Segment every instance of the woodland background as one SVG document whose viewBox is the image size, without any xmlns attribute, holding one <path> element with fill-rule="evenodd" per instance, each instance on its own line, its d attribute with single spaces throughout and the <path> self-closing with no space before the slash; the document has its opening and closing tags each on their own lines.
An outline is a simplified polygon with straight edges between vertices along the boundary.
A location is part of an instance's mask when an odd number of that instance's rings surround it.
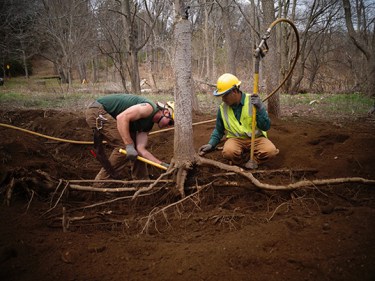
<svg viewBox="0 0 375 281">
<path fill-rule="evenodd" d="M 0 197 L 8 200 L 8 205 L 0 204 L 0 280 L 250 280 L 375 280 L 374 262 L 375 200 L 373 185 L 375 160 L 374 117 L 362 108 L 372 106 L 374 91 L 374 0 L 320 0 L 203 1 L 55 0 L 0 0 L 0 76 L 4 76 L 4 85 L 0 87 L 0 120 L 3 124 L 69 140 L 90 140 L 93 134 L 85 122 L 84 109 L 95 97 L 111 92 L 151 93 L 156 99 L 174 96 L 176 104 L 174 133 L 170 131 L 150 137 L 150 149 L 163 160 L 168 161 L 177 177 L 170 181 L 171 187 L 151 190 L 132 201 L 126 192 L 123 201 L 111 201 L 103 194 L 94 194 L 90 200 L 82 193 L 73 194 L 63 204 L 60 200 L 66 188 L 57 182 L 93 179 L 101 165 L 90 154 L 90 147 L 41 139 L 3 126 L 0 131 Z M 212 85 L 223 72 L 232 72 L 242 80 L 241 89 L 251 92 L 254 59 L 253 52 L 270 23 L 281 17 L 291 19 L 298 28 L 301 46 L 299 59 L 292 76 L 272 101 L 267 101 L 268 110 L 277 116 L 278 95 L 281 99 L 284 116 L 272 119 L 270 137 L 280 150 L 278 157 L 254 173 L 257 181 L 248 181 L 252 173 L 224 164 L 220 149 L 200 158 L 195 153 L 208 139 L 215 125 L 207 118 L 213 118 L 217 109 L 203 111 L 213 105 Z M 275 27 L 268 42 L 270 49 L 261 63 L 260 95 L 268 94 L 282 79 L 295 58 L 296 39 L 288 25 L 280 24 Z M 288 191 L 259 190 L 254 183 L 285 185 L 305 180 L 315 184 L 317 180 L 343 178 L 367 178 L 370 184 L 350 182 Z M 180 201 L 174 190 L 185 186 L 199 189 Z M 206 108 L 200 103 L 201 112 L 192 114 L 193 98 L 205 96 Z M 63 221 L 61 207 L 67 207 L 69 231 L 62 232 Z M 107 203 L 87 209 L 87 203 Z M 192 129 L 192 120 L 204 122 Z M 151 175 L 156 179 L 161 172 L 153 170 Z"/>
<path fill-rule="evenodd" d="M 61 78 L 61 82 L 71 86 L 74 80 L 95 83 L 106 81 L 119 82 L 123 92 L 141 93 L 141 83 L 147 83 L 154 92 L 174 88 L 173 83 L 164 82 L 174 80 L 175 56 L 177 40 L 174 31 L 178 16 L 188 20 L 191 34 L 191 67 L 192 77 L 195 82 L 215 83 L 218 76 L 225 72 L 233 73 L 251 85 L 254 59 L 253 52 L 270 23 L 277 18 L 287 18 L 293 21 L 298 29 L 301 41 L 300 54 L 295 71 L 282 89 L 282 93 L 336 93 L 359 92 L 374 96 L 375 66 L 375 39 L 374 35 L 375 2 L 371 0 L 196 0 L 190 1 L 136 0 L 0 0 L 0 54 L 1 76 L 32 75 L 32 61 L 43 59 L 52 63 L 55 74 Z M 261 64 L 260 91 L 269 92 L 285 76 L 295 56 L 295 37 L 288 24 L 279 24 L 268 42 L 270 50 Z"/>
</svg>

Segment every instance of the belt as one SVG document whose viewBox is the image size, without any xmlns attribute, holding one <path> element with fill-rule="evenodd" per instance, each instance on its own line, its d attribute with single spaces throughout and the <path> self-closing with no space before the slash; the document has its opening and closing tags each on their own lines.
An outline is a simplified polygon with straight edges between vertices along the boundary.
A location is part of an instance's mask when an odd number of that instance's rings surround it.
<svg viewBox="0 0 375 281">
<path fill-rule="evenodd" d="M 95 101 L 91 103 L 88 107 L 89 108 L 102 108 L 103 107 L 102 104 L 97 101 Z"/>
</svg>

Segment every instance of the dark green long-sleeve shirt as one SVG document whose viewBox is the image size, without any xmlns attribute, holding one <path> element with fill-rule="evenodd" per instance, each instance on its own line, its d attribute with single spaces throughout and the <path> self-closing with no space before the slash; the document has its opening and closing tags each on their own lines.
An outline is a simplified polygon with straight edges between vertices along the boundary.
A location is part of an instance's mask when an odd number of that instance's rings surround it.
<svg viewBox="0 0 375 281">
<path fill-rule="evenodd" d="M 218 144 L 224 135 L 225 133 L 225 129 L 223 121 L 221 114 L 220 107 L 219 108 L 217 114 L 216 123 L 215 128 L 212 133 L 210 139 L 208 143 L 211 144 L 214 148 Z M 270 128 L 271 123 L 267 112 L 265 108 L 261 109 L 263 110 L 257 110 L 256 115 L 257 128 L 263 131 L 268 131 Z M 244 92 L 243 94 L 242 92 L 241 102 L 237 105 L 235 105 L 231 106 L 237 120 L 240 120 L 242 111 L 242 107 L 244 106 L 245 96 Z M 251 118 L 251 116 L 248 117 Z"/>
</svg>

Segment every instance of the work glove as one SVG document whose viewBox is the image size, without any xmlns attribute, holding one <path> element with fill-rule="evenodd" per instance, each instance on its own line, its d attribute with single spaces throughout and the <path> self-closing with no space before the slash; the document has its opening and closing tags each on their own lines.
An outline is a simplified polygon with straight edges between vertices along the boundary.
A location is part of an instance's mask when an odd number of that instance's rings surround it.
<svg viewBox="0 0 375 281">
<path fill-rule="evenodd" d="M 213 150 L 213 146 L 210 144 L 206 144 L 202 146 L 201 146 L 198 151 L 199 156 L 200 155 L 203 155 Z"/>
<path fill-rule="evenodd" d="M 163 167 L 169 168 L 170 164 L 166 163 L 167 162 L 163 162 L 159 164 L 163 166 L 165 166 Z"/>
<path fill-rule="evenodd" d="M 137 151 L 134 147 L 134 144 L 128 144 L 127 146 L 126 144 L 126 149 L 127 159 L 131 160 L 132 161 L 136 160 L 137 156 L 138 156 L 138 152 Z"/>
<path fill-rule="evenodd" d="M 252 95 L 251 96 L 251 104 L 255 106 L 258 111 L 262 110 L 264 107 L 264 105 L 259 96 L 260 95 L 254 94 Z"/>
</svg>

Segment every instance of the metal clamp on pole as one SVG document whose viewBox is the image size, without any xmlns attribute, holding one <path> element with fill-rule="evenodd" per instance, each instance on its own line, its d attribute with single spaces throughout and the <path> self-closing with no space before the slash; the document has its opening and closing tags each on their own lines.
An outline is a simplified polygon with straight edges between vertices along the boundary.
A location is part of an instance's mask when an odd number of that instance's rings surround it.
<svg viewBox="0 0 375 281">
<path fill-rule="evenodd" d="M 265 34 L 261 37 L 262 39 L 259 45 L 255 50 L 254 53 L 254 57 L 257 58 L 263 58 L 267 52 L 268 52 L 269 48 L 267 44 L 267 40 L 269 39 L 270 35 L 270 29 L 268 29 Z"/>
</svg>

